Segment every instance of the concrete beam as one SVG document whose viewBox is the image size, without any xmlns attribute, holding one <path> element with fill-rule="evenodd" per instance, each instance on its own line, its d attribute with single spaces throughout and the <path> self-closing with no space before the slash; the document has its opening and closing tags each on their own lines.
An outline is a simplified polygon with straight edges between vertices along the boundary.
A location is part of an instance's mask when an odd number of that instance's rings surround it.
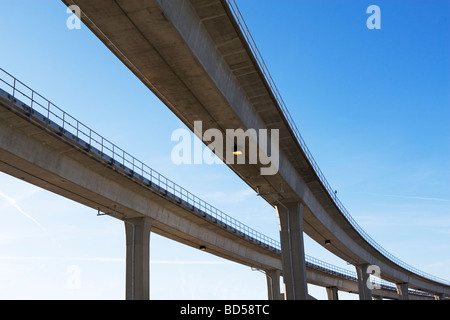
<svg viewBox="0 0 450 320">
<path fill-rule="evenodd" d="M 150 260 L 149 252 L 150 236 L 152 221 L 148 218 L 135 218 L 124 221 L 126 237 L 126 300 L 150 300 Z"/>
<path fill-rule="evenodd" d="M 285 286 L 286 300 L 308 300 L 306 266 L 305 259 L 303 235 L 303 204 L 299 203 L 292 203 L 285 205 L 277 205 L 277 210 L 279 221 L 283 275 Z"/>
<path fill-rule="evenodd" d="M 364 264 L 362 265 L 355 265 L 358 281 L 358 288 L 360 300 L 372 300 L 372 290 L 370 289 L 368 284 L 370 280 L 369 279 L 369 274 L 367 269 L 368 269 L 369 264 Z"/>
</svg>

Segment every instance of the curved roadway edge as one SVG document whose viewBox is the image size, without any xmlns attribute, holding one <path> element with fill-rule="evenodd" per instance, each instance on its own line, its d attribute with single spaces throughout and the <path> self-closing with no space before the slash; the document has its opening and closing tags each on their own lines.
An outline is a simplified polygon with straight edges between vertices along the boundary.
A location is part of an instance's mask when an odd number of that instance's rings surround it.
<svg viewBox="0 0 450 320">
<path fill-rule="evenodd" d="M 433 294 L 450 294 L 450 286 L 418 275 L 400 266 L 373 247 L 350 223 L 333 201 L 301 147 L 283 114 L 230 10 L 226 1 L 180 0 L 163 1 L 111 0 L 62 0 L 67 5 L 77 4 L 82 10 L 82 20 L 103 43 L 190 128 L 193 129 L 193 121 L 202 120 L 205 128 L 230 129 L 280 129 L 280 171 L 275 176 L 263 176 L 259 174 L 260 165 L 229 165 L 254 190 L 263 191 L 265 199 L 274 206 L 279 202 L 299 201 L 305 204 L 304 231 L 322 246 L 327 238 L 333 245 L 324 247 L 346 261 L 355 265 L 371 264 L 380 266 L 382 278 L 395 283 L 408 283 L 410 288 L 427 291 Z M 279 190 L 283 184 L 283 192 L 275 201 L 271 192 Z"/>
</svg>

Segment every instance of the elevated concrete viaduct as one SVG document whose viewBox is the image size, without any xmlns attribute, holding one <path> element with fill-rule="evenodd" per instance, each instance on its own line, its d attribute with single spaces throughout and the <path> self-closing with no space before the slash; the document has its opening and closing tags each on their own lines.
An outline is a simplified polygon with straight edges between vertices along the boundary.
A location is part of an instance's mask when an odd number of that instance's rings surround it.
<svg viewBox="0 0 450 320">
<path fill-rule="evenodd" d="M 405 287 L 423 290 L 436 295 L 450 294 L 448 285 L 418 274 L 411 268 L 386 252 L 359 228 L 335 195 L 309 152 L 263 64 L 233 1 L 228 0 L 62 0 L 67 5 L 78 5 L 82 12 L 81 20 L 124 64 L 190 128 L 194 130 L 194 121 L 202 121 L 204 130 L 211 128 L 219 129 L 225 134 L 227 129 L 279 129 L 279 171 L 273 175 L 260 175 L 264 162 L 253 164 L 229 164 L 230 168 L 280 213 L 281 235 L 290 233 L 290 237 L 281 237 L 283 269 L 288 299 L 303 299 L 307 296 L 303 249 L 303 232 L 340 258 L 354 265 L 359 276 L 360 289 L 364 288 L 368 267 L 374 264 L 380 268 L 382 278 Z M 361 290 L 360 299 L 370 299 L 372 294 L 370 290 Z M 224 159 L 225 151 L 215 153 Z M 290 223 L 284 216 L 292 218 Z"/>
<path fill-rule="evenodd" d="M 244 226 L 229 216 L 212 214 L 216 209 L 207 209 L 209 205 L 146 166 L 110 142 L 41 97 L 36 101 L 32 99 L 39 94 L 33 91 L 19 92 L 12 84 L 20 81 L 13 79 L 8 93 L 0 88 L 0 171 L 90 207 L 95 211 L 104 212 L 124 222 L 126 239 L 126 299 L 148 299 L 150 295 L 149 268 L 150 232 L 154 232 L 197 249 L 204 247 L 207 252 L 250 267 L 264 270 L 268 281 L 268 295 L 270 299 L 280 299 L 280 278 L 283 274 L 282 260 L 278 242 Z M 350 273 L 311 257 L 306 258 L 306 275 L 308 283 L 326 287 L 333 299 L 337 298 L 337 290 L 355 292 L 359 290 L 356 276 Z M 384 287 L 374 293 L 378 296 L 395 299 L 400 298 L 393 287 Z M 434 299 L 431 295 L 411 291 L 409 296 L 414 299 Z M 29 105 L 18 100 L 15 96 L 31 100 Z M 26 86 L 21 84 L 21 91 Z"/>
</svg>

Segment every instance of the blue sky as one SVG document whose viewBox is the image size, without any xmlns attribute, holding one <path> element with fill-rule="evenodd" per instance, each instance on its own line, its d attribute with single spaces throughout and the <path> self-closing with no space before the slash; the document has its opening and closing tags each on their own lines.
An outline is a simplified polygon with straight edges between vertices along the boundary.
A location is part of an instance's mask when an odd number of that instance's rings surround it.
<svg viewBox="0 0 450 320">
<path fill-rule="evenodd" d="M 319 166 L 347 209 L 368 234 L 387 250 L 414 267 L 443 278 L 450 279 L 450 95 L 448 1 L 361 1 L 236 0 L 238 5 L 291 114 Z M 169 158 L 175 143 L 169 140 L 173 131 L 184 126 L 162 103 L 157 100 L 83 24 L 81 30 L 66 29 L 66 8 L 60 1 L 40 0 L 0 0 L 0 66 L 78 119 L 153 168 L 236 219 L 278 240 L 278 227 L 275 211 L 257 196 L 224 165 L 174 165 Z M 125 243 L 123 223 L 108 217 L 97 217 L 95 211 L 0 173 L 0 299 L 124 299 Z M 153 299 L 266 299 L 265 275 L 258 272 L 151 234 L 151 295 Z M 344 268 L 353 268 L 330 254 L 306 237 L 306 253 Z M 366 27 L 367 7 L 376 3 L 381 9 L 381 30 L 370 30 Z M 310 294 L 325 299 L 325 289 L 310 286 Z M 70 285 L 74 270 L 80 277 L 79 285 Z M 342 298 L 355 299 L 354 295 L 340 293 Z"/>
</svg>

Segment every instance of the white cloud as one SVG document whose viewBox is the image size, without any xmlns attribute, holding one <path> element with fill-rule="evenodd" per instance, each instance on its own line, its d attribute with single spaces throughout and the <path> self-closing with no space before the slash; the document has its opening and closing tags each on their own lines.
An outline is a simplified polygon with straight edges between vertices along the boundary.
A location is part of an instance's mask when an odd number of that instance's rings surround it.
<svg viewBox="0 0 450 320">
<path fill-rule="evenodd" d="M 94 257 L 90 258 L 82 257 L 62 257 L 40 256 L 0 256 L 0 261 L 25 261 L 29 262 L 34 261 L 80 261 L 103 262 L 124 262 L 125 260 L 124 258 L 102 257 Z"/>
<path fill-rule="evenodd" d="M 450 199 L 446 199 L 430 197 L 411 196 L 398 195 L 392 194 L 384 194 L 365 192 L 360 192 L 364 194 L 379 196 L 386 197 L 404 198 L 409 199 L 424 200 L 433 201 L 450 202 Z"/>
<path fill-rule="evenodd" d="M 195 261 L 183 260 L 157 260 L 153 261 L 150 261 L 151 264 L 170 264 L 189 265 L 215 265 L 234 264 L 230 261 L 213 261 L 199 260 Z"/>
<path fill-rule="evenodd" d="M 3 245 L 13 242 L 16 239 L 21 237 L 16 234 L 17 233 L 5 232 L 0 232 L 0 246 Z"/>
<path fill-rule="evenodd" d="M 245 201 L 251 196 L 255 196 L 256 198 L 256 194 L 253 190 L 249 189 L 245 189 L 245 190 L 236 191 L 231 193 L 217 192 L 210 193 L 205 196 L 205 198 L 209 199 L 209 201 L 219 202 L 236 203 L 240 203 Z"/>
</svg>

